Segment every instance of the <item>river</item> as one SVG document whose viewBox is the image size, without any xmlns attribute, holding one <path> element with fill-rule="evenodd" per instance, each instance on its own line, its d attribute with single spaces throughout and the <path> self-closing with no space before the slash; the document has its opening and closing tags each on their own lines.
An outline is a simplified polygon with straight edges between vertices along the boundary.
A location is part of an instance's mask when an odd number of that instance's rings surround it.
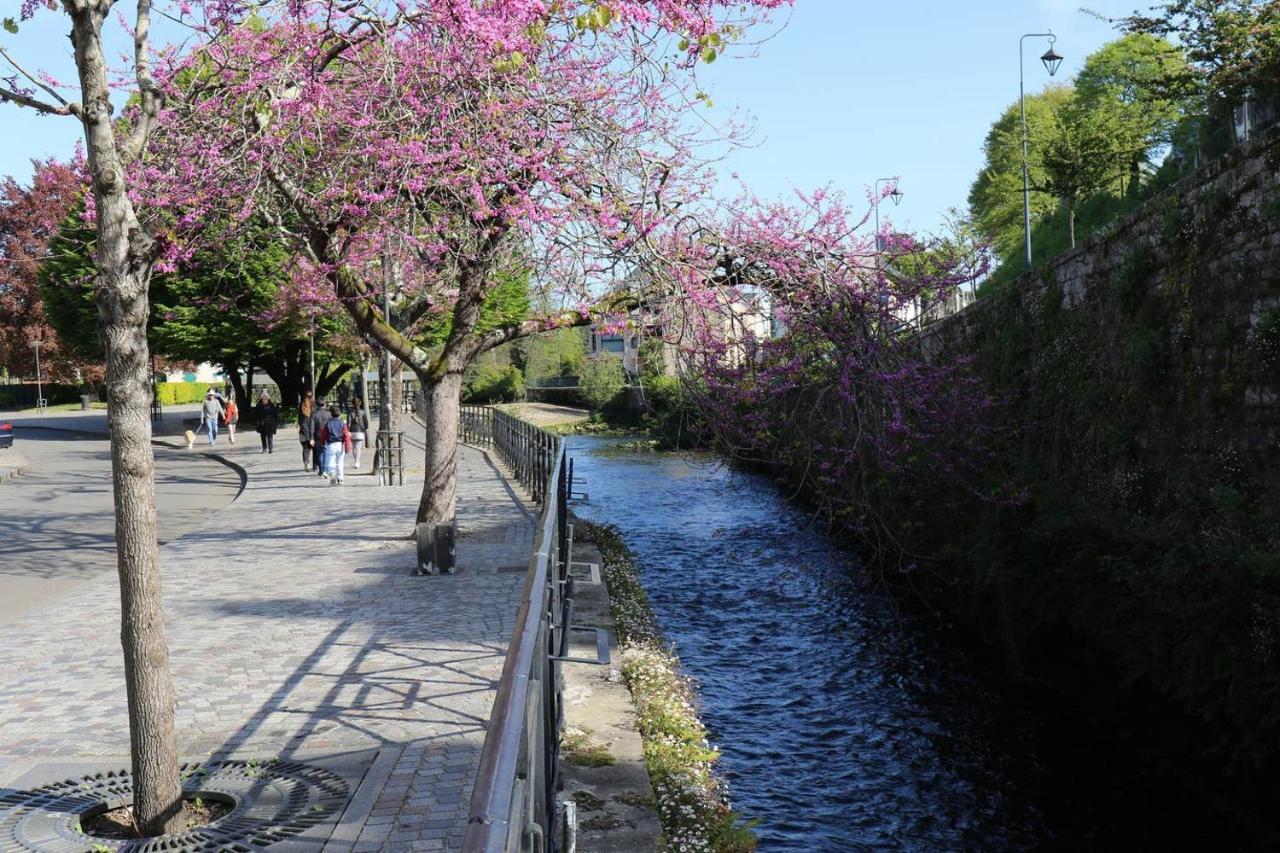
<svg viewBox="0 0 1280 853">
<path fill-rule="evenodd" d="M 1236 836 L 1239 828 L 1168 783 L 1169 769 L 1125 752 L 1125 733 L 1088 719 L 1066 697 L 1014 682 L 930 620 L 910 620 L 859 568 L 855 557 L 821 532 L 764 477 L 728 471 L 709 458 L 617 451 L 617 440 L 575 435 L 567 445 L 589 500 L 573 505 L 580 517 L 617 526 L 634 553 L 661 627 L 700 688 L 701 708 L 737 811 L 760 820 L 761 851 L 1121 849 L 1250 849 L 1253 844 Z"/>
</svg>

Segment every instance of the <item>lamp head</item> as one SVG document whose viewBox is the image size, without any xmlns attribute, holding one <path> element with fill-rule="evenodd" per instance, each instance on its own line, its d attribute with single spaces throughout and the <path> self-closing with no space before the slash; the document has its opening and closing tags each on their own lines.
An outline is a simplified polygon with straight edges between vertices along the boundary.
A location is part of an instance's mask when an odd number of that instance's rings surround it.
<svg viewBox="0 0 1280 853">
<path fill-rule="evenodd" d="M 1055 75 L 1064 58 L 1055 51 L 1053 44 L 1053 40 L 1051 40 L 1049 49 L 1042 55 L 1041 59 L 1051 77 Z"/>
<path fill-rule="evenodd" d="M 896 207 L 899 204 L 904 194 L 895 186 L 889 195 Z"/>
</svg>

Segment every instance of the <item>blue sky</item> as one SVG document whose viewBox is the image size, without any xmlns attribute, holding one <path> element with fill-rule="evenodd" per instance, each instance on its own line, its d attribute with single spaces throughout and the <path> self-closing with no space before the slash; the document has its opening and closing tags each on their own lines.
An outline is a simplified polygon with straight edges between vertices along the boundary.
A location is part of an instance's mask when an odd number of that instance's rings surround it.
<svg viewBox="0 0 1280 853">
<path fill-rule="evenodd" d="M 1111 25 L 1082 13 L 1079 0 L 898 0 L 870 3 L 853 0 L 797 0 L 785 26 L 747 59 L 724 59 L 700 71 L 703 86 L 714 98 L 713 116 L 728 116 L 737 108 L 755 117 L 754 147 L 732 151 L 722 165 L 725 192 L 737 190 L 727 173 L 736 172 L 758 195 L 774 196 L 831 184 L 858 200 L 877 177 L 901 175 L 902 204 L 896 209 L 880 208 L 901 227 L 932 231 L 938 229 L 948 208 L 964 206 L 969 186 L 981 163 L 981 143 L 991 123 L 1018 95 L 1018 36 L 1051 29 L 1058 35 L 1057 50 L 1067 58 L 1056 79 L 1066 79 L 1089 53 L 1117 35 Z M 29 178 L 31 158 L 68 155 L 80 133 L 78 123 L 66 118 L 42 117 L 0 106 L 0 173 Z M 16 37 L 0 35 L 32 67 L 54 67 L 59 75 L 70 73 L 65 29 L 59 15 L 43 14 Z M 1047 46 L 1041 40 L 1028 40 L 1026 70 L 1028 92 L 1041 88 L 1049 79 L 1037 58 Z M 1146 0 L 1085 0 L 1092 10 L 1113 17 L 1149 4 Z M 0 0 L 0 12 L 18 6 L 18 0 Z"/>
</svg>

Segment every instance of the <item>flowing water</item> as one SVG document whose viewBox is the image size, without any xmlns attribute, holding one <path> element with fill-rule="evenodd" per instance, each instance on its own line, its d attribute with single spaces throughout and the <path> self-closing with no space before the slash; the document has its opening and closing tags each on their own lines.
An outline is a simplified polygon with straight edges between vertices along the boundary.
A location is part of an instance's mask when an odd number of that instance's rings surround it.
<svg viewBox="0 0 1280 853">
<path fill-rule="evenodd" d="M 576 436 L 567 445 L 589 500 L 573 505 L 579 517 L 617 525 L 634 554 L 663 631 L 700 687 L 703 718 L 722 753 L 719 769 L 728 782 L 735 810 L 758 819 L 762 851 L 1118 849 L 1245 849 L 1253 845 L 1233 839 L 1236 827 L 1212 815 L 1200 801 L 1166 790 L 1167 767 L 1157 771 L 1124 753 L 1123 737 L 1081 719 L 1070 701 L 1013 686 L 934 626 L 910 621 L 859 571 L 854 557 L 820 532 L 766 478 L 727 471 L 710 460 L 664 454 L 619 452 L 616 440 Z"/>
</svg>

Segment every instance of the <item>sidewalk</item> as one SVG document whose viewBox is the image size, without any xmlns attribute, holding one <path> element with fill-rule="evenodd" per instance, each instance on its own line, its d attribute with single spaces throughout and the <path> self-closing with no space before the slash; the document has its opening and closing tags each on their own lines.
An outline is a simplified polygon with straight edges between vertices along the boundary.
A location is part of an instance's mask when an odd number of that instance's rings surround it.
<svg viewBox="0 0 1280 853">
<path fill-rule="evenodd" d="M 479 450 L 460 447 L 458 576 L 413 577 L 414 545 L 407 539 L 421 486 L 421 473 L 403 487 L 379 487 L 373 477 L 351 473 L 339 489 L 302 470 L 297 444 L 283 431 L 275 455 L 259 455 L 256 435 L 248 432 L 233 453 L 220 439 L 218 448 L 248 470 L 248 485 L 238 501 L 210 518 L 219 531 L 191 533 L 161 547 L 168 636 L 177 703 L 179 753 L 191 760 L 217 755 L 296 758 L 325 753 L 377 752 L 357 794 L 366 809 L 335 849 L 378 850 L 455 849 L 460 843 L 492 698 L 514 622 L 532 546 L 535 514 Z M 109 574 L 81 585 L 69 596 L 0 628 L 0 703 L 0 786 L 25 787 L 43 763 L 111 760 L 126 768 L 129 741 L 118 633 L 118 587 Z"/>
</svg>

